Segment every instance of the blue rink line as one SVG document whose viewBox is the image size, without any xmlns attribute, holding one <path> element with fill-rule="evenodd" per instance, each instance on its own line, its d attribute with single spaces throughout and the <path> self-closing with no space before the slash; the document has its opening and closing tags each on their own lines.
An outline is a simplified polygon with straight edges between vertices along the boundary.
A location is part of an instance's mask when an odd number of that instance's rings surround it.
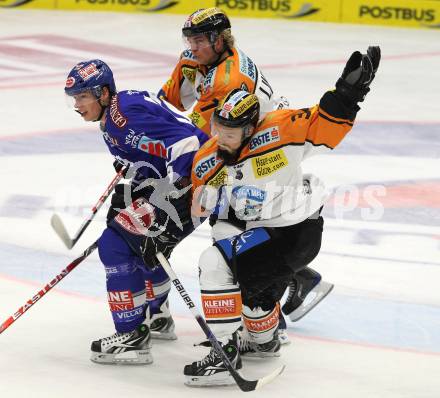
<svg viewBox="0 0 440 398">
<path fill-rule="evenodd" d="M 354 154 L 440 158 L 440 142 L 438 138 L 440 134 L 440 123 L 381 122 L 358 122 L 345 140 L 336 149 L 337 154 Z M 67 153 L 81 153 L 106 152 L 107 149 L 97 124 L 96 131 L 84 130 L 65 132 L 31 135 L 18 136 L 11 139 L 0 139 L 0 156 L 56 154 Z"/>
<path fill-rule="evenodd" d="M 440 353 L 440 306 L 402 302 L 390 300 L 340 295 L 333 292 L 317 307 L 299 322 L 292 323 L 288 321 L 288 328 L 296 334 L 306 336 L 380 346 L 398 349 L 405 349 L 431 353 Z M 5 275 L 27 281 L 38 282 L 43 286 L 71 262 L 77 255 L 61 255 L 33 250 L 9 244 L 0 243 L 0 250 L 2 257 L 0 264 L 0 276 Z M 105 299 L 105 273 L 95 253 L 81 264 L 56 287 L 62 290 L 79 293 L 88 297 Z M 196 275 L 192 280 L 185 279 L 185 286 L 196 301 L 198 290 Z M 175 314 L 187 315 L 187 308 L 176 296 L 172 301 Z M 23 296 L 23 303 L 29 298 Z M 0 314 L 3 318 L 9 314 Z M 12 313 L 16 308 L 10 308 Z"/>
<path fill-rule="evenodd" d="M 72 153 L 85 153 L 108 152 L 107 148 L 103 140 L 102 134 L 96 124 L 96 131 L 82 130 L 66 132 L 31 135 L 18 136 L 11 139 L 0 139 L 0 156 L 37 155 Z"/>
<path fill-rule="evenodd" d="M 354 124 L 353 128 L 348 135 L 335 150 L 337 154 L 353 154 L 376 155 L 399 156 L 429 158 L 440 158 L 440 141 L 438 138 L 440 135 L 440 123 L 391 122 L 359 122 Z"/>
<path fill-rule="evenodd" d="M 81 250 L 86 248 L 84 244 L 78 243 L 79 248 L 70 252 L 66 251 L 65 255 L 35 250 L 14 245 L 0 242 L 0 251 L 2 255 L 0 262 L 0 280 L 2 275 L 10 276 L 22 280 L 41 284 L 41 288 L 49 282 L 81 254 Z M 95 298 L 104 298 L 106 297 L 104 268 L 100 262 L 97 254 L 97 250 L 81 263 L 57 285 L 57 288 Z M 39 290 L 38 286 L 35 291 Z"/>
<path fill-rule="evenodd" d="M 396 349 L 415 350 L 428 353 L 440 353 L 440 306 L 429 305 L 370 298 L 339 295 L 333 292 L 309 314 L 298 322 L 288 324 L 288 328 L 296 334 L 306 336 L 318 336 L 325 339 L 340 340 L 356 343 L 383 346 Z"/>
</svg>

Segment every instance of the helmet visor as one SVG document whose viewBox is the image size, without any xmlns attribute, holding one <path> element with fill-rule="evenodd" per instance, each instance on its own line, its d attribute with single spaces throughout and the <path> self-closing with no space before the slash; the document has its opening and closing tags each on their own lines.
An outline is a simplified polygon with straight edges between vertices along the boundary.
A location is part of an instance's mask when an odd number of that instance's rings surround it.
<svg viewBox="0 0 440 398">
<path fill-rule="evenodd" d="M 77 109 L 82 106 L 87 106 L 99 100 L 100 99 L 95 96 L 95 94 L 91 89 L 87 89 L 76 93 L 65 94 L 66 103 L 69 108 L 73 108 Z"/>
<path fill-rule="evenodd" d="M 212 31 L 204 33 L 199 33 L 192 35 L 183 35 L 182 37 L 185 48 L 192 51 L 194 50 L 198 50 L 210 47 L 214 44 L 218 37 L 219 36 L 217 32 Z"/>
</svg>

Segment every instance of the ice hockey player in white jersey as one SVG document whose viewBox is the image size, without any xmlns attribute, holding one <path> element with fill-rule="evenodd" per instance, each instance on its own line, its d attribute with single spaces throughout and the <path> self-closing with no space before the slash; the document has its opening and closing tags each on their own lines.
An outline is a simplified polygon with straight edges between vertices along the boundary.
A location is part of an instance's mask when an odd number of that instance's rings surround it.
<svg viewBox="0 0 440 398">
<path fill-rule="evenodd" d="M 254 61 L 235 45 L 235 39 L 231 32 L 231 24 L 229 19 L 223 11 L 215 7 L 197 10 L 188 17 L 184 24 L 182 32 L 187 48 L 182 54 L 169 79 L 163 86 L 159 94 L 163 98 L 182 111 L 192 109 L 190 116 L 194 124 L 211 136 L 211 117 L 214 110 L 222 98 L 233 89 L 239 88 L 254 94 L 258 97 L 260 105 L 260 118 L 265 114 L 276 109 L 287 108 L 289 104 L 287 99 L 276 94 L 270 84 Z M 320 292 L 326 287 L 326 294 L 331 290 L 331 285 L 321 281 L 321 275 L 309 267 L 300 272 L 290 281 L 287 300 L 283 307 L 284 314 L 288 315 L 292 321 L 297 321 L 324 297 Z M 280 311 L 280 329 L 279 338 L 281 343 L 289 343 L 285 321 Z M 306 309 L 302 304 L 307 295 L 310 304 Z M 315 300 L 310 301 L 310 296 L 314 296 Z"/>
<path fill-rule="evenodd" d="M 255 95 L 241 90 L 232 90 L 214 111 L 212 131 L 214 136 L 195 154 L 192 173 L 193 191 L 193 214 L 213 213 L 213 228 L 214 244 L 203 252 L 199 260 L 201 297 L 205 318 L 236 369 L 242 368 L 240 349 L 242 339 L 238 332 L 243 320 L 248 332 L 250 343 L 261 352 L 269 354 L 278 350 L 279 301 L 291 277 L 301 271 L 316 257 L 320 250 L 324 218 L 320 215 L 326 196 L 324 184 L 318 177 L 302 173 L 301 162 L 313 154 L 329 152 L 339 144 L 352 127 L 359 108 L 358 103 L 364 100 L 380 63 L 380 47 L 369 47 L 367 53 L 354 52 L 348 61 L 334 91 L 327 91 L 316 106 L 299 110 L 287 109 L 270 112 L 259 122 L 259 101 Z M 187 385 L 226 385 L 234 382 L 216 351 L 212 348 L 210 353 L 201 360 L 185 366 L 184 371 Z"/>
</svg>

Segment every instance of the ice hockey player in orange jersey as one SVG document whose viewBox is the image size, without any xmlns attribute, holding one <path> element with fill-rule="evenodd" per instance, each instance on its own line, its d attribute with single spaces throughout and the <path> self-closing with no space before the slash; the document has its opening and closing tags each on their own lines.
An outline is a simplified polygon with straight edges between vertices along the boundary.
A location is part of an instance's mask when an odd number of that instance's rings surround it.
<svg viewBox="0 0 440 398">
<path fill-rule="evenodd" d="M 182 31 L 187 48 L 182 54 L 168 81 L 164 85 L 158 94 L 182 111 L 187 110 L 194 106 L 190 117 L 195 125 L 204 131 L 209 135 L 211 115 L 221 99 L 232 89 L 237 88 L 256 94 L 259 99 L 262 113 L 274 110 L 288 102 L 286 99 L 275 95 L 272 88 L 256 64 L 242 50 L 235 46 L 235 40 L 231 33 L 231 22 L 224 12 L 217 8 L 213 7 L 198 10 L 189 16 L 184 24 Z"/>
<path fill-rule="evenodd" d="M 253 94 L 237 89 L 229 93 L 214 111 L 212 129 L 213 137 L 200 148 L 194 159 L 192 175 L 193 187 L 193 214 L 210 213 L 214 244 L 202 253 L 199 260 L 199 274 L 202 304 L 206 320 L 236 369 L 240 369 L 243 339 L 238 332 L 243 320 L 248 332 L 245 344 L 263 353 L 275 352 L 279 344 L 277 333 L 279 317 L 279 301 L 291 277 L 306 267 L 320 252 L 323 223 L 320 213 L 326 197 L 325 186 L 319 178 L 310 174 L 302 174 L 301 162 L 314 154 L 329 152 L 337 146 L 351 129 L 359 109 L 358 102 L 363 101 L 378 68 L 380 60 L 380 47 L 369 47 L 366 54 L 355 51 L 348 61 L 334 91 L 327 91 L 316 106 L 299 110 L 288 109 L 273 111 L 259 121 L 259 99 Z M 212 349 L 204 359 L 185 366 L 184 372 L 187 385 L 226 385 L 234 382 L 216 351 Z"/>
<path fill-rule="evenodd" d="M 188 48 L 181 56 L 170 78 L 160 91 L 159 95 L 181 110 L 187 110 L 193 107 L 190 117 L 195 124 L 209 135 L 211 134 L 211 117 L 214 110 L 227 93 L 234 89 L 239 89 L 253 93 L 258 97 L 260 108 L 260 118 L 265 114 L 273 110 L 288 107 L 288 100 L 275 94 L 270 84 L 256 65 L 242 50 L 235 46 L 235 40 L 231 33 L 231 24 L 225 13 L 217 8 L 199 9 L 188 17 L 182 30 L 183 36 Z M 308 300 L 313 294 L 313 289 L 322 289 L 324 285 L 327 295 L 333 286 L 323 281 L 319 273 L 307 267 L 296 275 L 289 283 L 289 292 L 286 302 L 282 308 L 284 313 L 289 316 L 292 321 L 297 321 L 306 313 L 302 304 L 309 294 Z M 280 322 L 279 337 L 281 344 L 289 344 L 289 340 L 286 329 L 286 322 L 280 312 Z M 318 302 L 325 297 L 322 293 L 314 303 Z M 308 313 L 314 305 L 308 307 Z"/>
</svg>

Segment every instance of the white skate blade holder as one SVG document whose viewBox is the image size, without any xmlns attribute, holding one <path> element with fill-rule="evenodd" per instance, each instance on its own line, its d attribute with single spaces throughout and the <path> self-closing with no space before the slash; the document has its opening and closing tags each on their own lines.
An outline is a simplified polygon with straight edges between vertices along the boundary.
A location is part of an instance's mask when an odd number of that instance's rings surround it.
<svg viewBox="0 0 440 398">
<path fill-rule="evenodd" d="M 153 363 L 153 358 L 149 348 L 146 350 L 137 350 L 127 351 L 120 353 L 113 353 L 91 352 L 91 361 L 100 364 L 112 364 L 135 365 L 145 365 Z"/>
<path fill-rule="evenodd" d="M 190 376 L 186 376 L 185 385 L 192 387 L 220 386 L 226 386 L 235 384 L 234 380 L 230 373 L 226 371 L 218 374 L 214 376 L 219 376 L 212 379 L 213 376 Z M 259 389 L 273 381 L 277 377 L 285 370 L 285 364 L 273 371 L 269 374 L 259 379 L 255 386 L 252 390 L 245 390 L 247 391 L 251 391 Z M 205 380 L 209 378 L 211 380 Z M 240 375 L 242 374 L 237 371 Z"/>
<path fill-rule="evenodd" d="M 218 386 L 224 386 L 235 385 L 236 383 L 234 379 L 228 371 L 223 372 L 207 376 L 185 376 L 185 382 L 184 384 L 190 387 L 197 387 Z"/>
<path fill-rule="evenodd" d="M 161 332 L 155 331 L 150 331 L 150 332 L 152 339 L 161 340 L 177 340 L 177 336 L 173 329 L 169 331 L 165 331 Z"/>
<path fill-rule="evenodd" d="M 289 345 L 291 342 L 286 329 L 279 329 L 278 332 L 278 338 L 280 342 L 281 345 Z"/>
<path fill-rule="evenodd" d="M 259 359 L 264 358 L 277 358 L 281 356 L 281 355 L 280 351 L 276 352 L 248 352 L 241 354 L 241 358 L 245 360 Z"/>
<path fill-rule="evenodd" d="M 318 285 L 313 288 L 306 297 L 302 305 L 288 315 L 289 319 L 293 322 L 295 322 L 299 320 L 303 317 L 309 312 L 317 305 L 331 292 L 334 287 L 334 285 L 325 281 L 321 281 Z"/>
</svg>

